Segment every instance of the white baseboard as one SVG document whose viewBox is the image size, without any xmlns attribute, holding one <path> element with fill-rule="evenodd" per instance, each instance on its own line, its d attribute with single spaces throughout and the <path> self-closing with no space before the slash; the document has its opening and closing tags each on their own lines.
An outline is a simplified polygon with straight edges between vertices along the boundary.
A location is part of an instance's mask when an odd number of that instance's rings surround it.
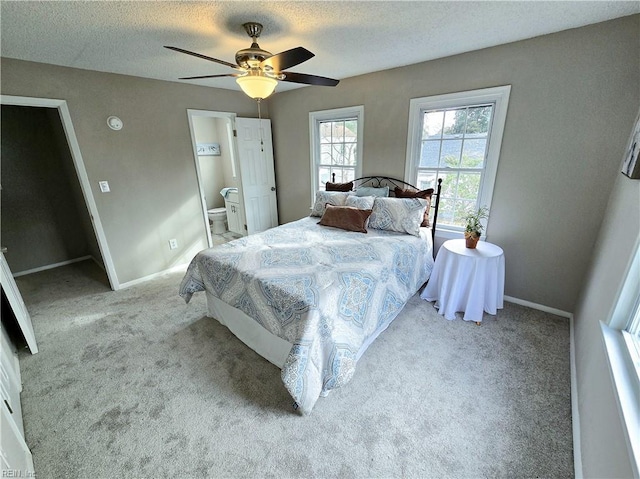
<svg viewBox="0 0 640 479">
<path fill-rule="evenodd" d="M 504 300 L 507 301 L 534 309 L 538 310 L 566 318 L 572 318 L 572 313 L 561 310 L 525 300 L 504 295 Z"/>
<path fill-rule="evenodd" d="M 93 257 L 88 255 L 82 257 L 53 264 L 47 265 L 40 267 L 28 270 L 13 273 L 13 277 L 17 277 L 26 275 L 47 270 L 63 266 L 90 259 L 93 259 Z"/>
<path fill-rule="evenodd" d="M 119 284 L 118 289 L 123 289 L 154 279 L 166 274 L 175 272 L 186 271 L 189 263 L 178 265 L 173 267 L 150 275 L 127 282 Z"/>
</svg>

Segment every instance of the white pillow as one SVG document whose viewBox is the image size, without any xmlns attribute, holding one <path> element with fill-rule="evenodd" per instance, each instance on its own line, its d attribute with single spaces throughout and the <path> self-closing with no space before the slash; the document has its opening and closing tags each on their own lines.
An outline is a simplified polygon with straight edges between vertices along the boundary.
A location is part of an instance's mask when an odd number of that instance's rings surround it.
<svg viewBox="0 0 640 479">
<path fill-rule="evenodd" d="M 347 198 L 351 192 L 324 191 L 320 189 L 316 194 L 314 206 L 309 216 L 316 216 L 320 217 L 324 214 L 326 205 L 327 203 L 336 206 L 345 206 Z"/>
<path fill-rule="evenodd" d="M 417 198 L 384 198 L 376 197 L 374 203 L 369 221 L 368 227 L 372 229 L 376 229 L 400 232 L 419 236 L 420 226 L 423 220 L 423 216 L 428 204 L 426 200 Z"/>
<path fill-rule="evenodd" d="M 374 202 L 374 196 L 363 196 L 349 195 L 346 200 L 346 206 L 354 207 L 360 209 L 372 209 Z"/>
<path fill-rule="evenodd" d="M 389 197 L 389 186 L 384 187 L 358 187 L 354 193 L 358 196 L 364 196 L 385 197 Z"/>
</svg>

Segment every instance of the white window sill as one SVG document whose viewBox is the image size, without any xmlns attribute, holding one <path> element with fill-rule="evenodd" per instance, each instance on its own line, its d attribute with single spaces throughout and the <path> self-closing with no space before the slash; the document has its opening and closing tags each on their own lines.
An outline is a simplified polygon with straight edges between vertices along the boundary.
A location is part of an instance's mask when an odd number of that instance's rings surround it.
<svg viewBox="0 0 640 479">
<path fill-rule="evenodd" d="M 435 234 L 436 239 L 444 241 L 451 239 L 459 239 L 464 238 L 464 229 L 455 230 L 450 228 L 437 226 L 436 229 L 436 236 Z M 482 234 L 481 241 L 486 241 L 486 236 Z"/>
<path fill-rule="evenodd" d="M 626 440 L 634 476 L 639 478 L 640 466 L 640 419 L 640 383 L 635 369 L 634 362 L 630 355 L 630 351 L 624 339 L 622 331 L 610 327 L 601 321 L 600 323 L 609 365 L 622 423 L 623 428 L 626 434 Z"/>
</svg>

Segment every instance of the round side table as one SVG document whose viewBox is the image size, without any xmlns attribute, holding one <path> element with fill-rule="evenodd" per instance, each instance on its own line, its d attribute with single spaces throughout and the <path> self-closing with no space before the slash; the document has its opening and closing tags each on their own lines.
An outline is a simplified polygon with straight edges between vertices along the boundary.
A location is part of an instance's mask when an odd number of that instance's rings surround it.
<svg viewBox="0 0 640 479">
<path fill-rule="evenodd" d="M 480 241 L 475 249 L 466 248 L 464 239 L 447 240 L 439 250 L 429 281 L 421 294 L 421 298 L 430 301 L 435 301 L 434 307 L 448 320 L 454 320 L 457 312 L 464 312 L 463 320 L 474 321 L 479 325 L 482 320 L 483 312 L 494 315 L 503 307 L 504 285 L 504 269 L 505 263 L 503 249 L 496 245 L 485 241 Z"/>
</svg>

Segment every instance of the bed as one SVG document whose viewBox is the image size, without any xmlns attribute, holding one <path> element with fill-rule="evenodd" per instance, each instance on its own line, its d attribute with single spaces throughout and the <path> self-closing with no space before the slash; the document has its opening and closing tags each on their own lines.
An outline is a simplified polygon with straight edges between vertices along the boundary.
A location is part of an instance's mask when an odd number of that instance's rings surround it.
<svg viewBox="0 0 640 479">
<path fill-rule="evenodd" d="M 202 251 L 191 261 L 178 291 L 187 303 L 195 292 L 205 292 L 209 315 L 227 327 L 248 346 L 281 369 L 282 381 L 293 399 L 293 407 L 304 414 L 309 413 L 320 396 L 327 396 L 331 390 L 345 385 L 353 376 L 358 360 L 378 335 L 386 329 L 408 301 L 428 279 L 433 266 L 433 239 L 440 189 L 430 191 L 428 201 L 423 198 L 425 193 L 399 180 L 383 177 L 365 177 L 353 181 L 352 191 L 318 192 L 311 216 L 275 228 Z M 357 215 L 357 222 L 366 232 L 330 222 L 329 215 Z M 368 196 L 385 188 L 405 197 L 400 198 Z M 430 199 L 435 194 L 435 200 L 431 219 L 427 218 Z M 343 205 L 346 200 L 363 208 Z M 417 229 L 415 217 L 420 214 Z"/>
</svg>

